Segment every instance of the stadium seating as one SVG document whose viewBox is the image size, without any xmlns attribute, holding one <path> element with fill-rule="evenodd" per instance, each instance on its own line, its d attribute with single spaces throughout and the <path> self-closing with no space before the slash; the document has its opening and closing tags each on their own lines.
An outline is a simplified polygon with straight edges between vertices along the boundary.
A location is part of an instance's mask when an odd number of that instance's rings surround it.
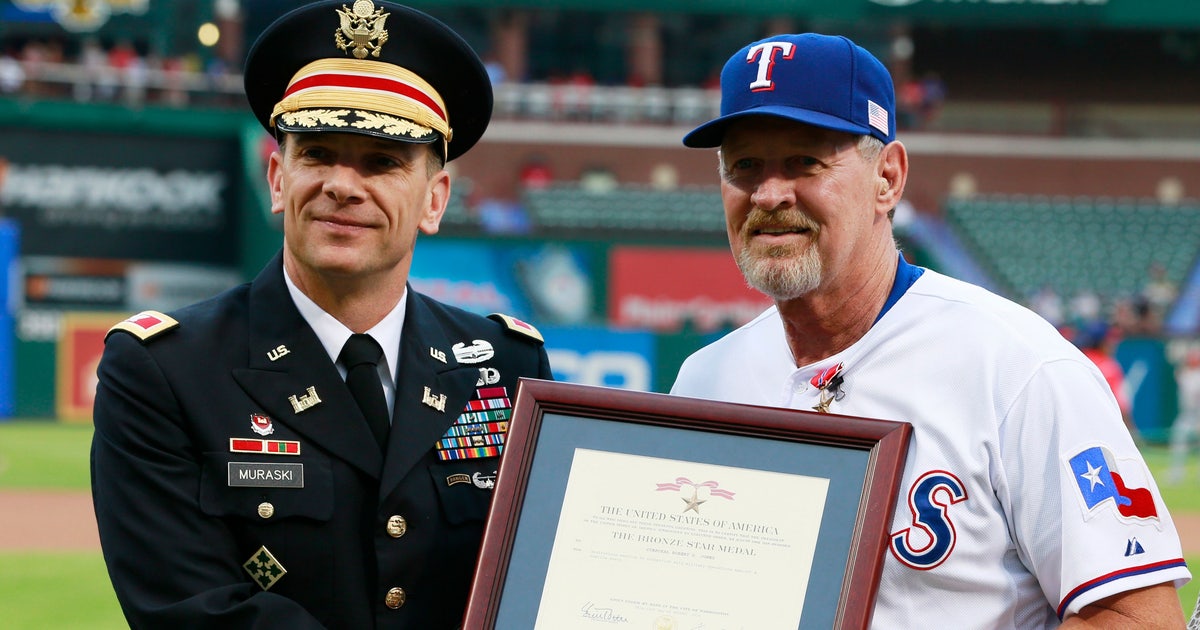
<svg viewBox="0 0 1200 630">
<path fill-rule="evenodd" d="M 545 188 L 528 190 L 523 193 L 522 200 L 535 230 L 551 232 L 574 233 L 584 236 L 613 233 L 687 236 L 724 235 L 724 219 L 718 188 L 714 186 L 687 186 L 672 190 L 660 190 L 648 186 L 627 184 L 609 189 L 591 190 L 577 183 L 557 183 Z"/>
<path fill-rule="evenodd" d="M 478 219 L 467 205 L 467 200 L 474 188 L 474 183 L 469 177 L 459 177 L 454 180 L 446 210 L 442 218 L 442 225 L 453 228 L 472 227 L 478 224 Z"/>
<path fill-rule="evenodd" d="M 1029 296 L 1046 285 L 1065 297 L 1084 291 L 1094 292 L 1106 302 L 1138 293 L 1147 282 L 1149 270 L 1155 264 L 1163 265 L 1168 279 L 1178 285 L 1184 282 L 1200 250 L 1200 201 L 1192 200 L 1170 206 L 1153 200 L 1128 198 L 1007 195 L 948 200 L 945 205 L 945 220 L 1000 284 L 1015 296 Z"/>
</svg>

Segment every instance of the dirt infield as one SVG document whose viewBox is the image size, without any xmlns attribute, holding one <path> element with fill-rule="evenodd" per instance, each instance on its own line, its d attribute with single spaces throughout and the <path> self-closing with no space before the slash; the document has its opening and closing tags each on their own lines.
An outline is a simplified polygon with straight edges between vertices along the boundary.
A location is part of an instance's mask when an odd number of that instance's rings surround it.
<svg viewBox="0 0 1200 630">
<path fill-rule="evenodd" d="M 40 491 L 0 491 L 0 551 L 25 550 L 99 550 L 99 541 L 89 493 Z M 1200 555 L 1200 514 L 1182 514 L 1173 514 L 1186 556 Z"/>
<path fill-rule="evenodd" d="M 0 491 L 0 550 L 99 550 L 99 540 L 90 496 L 87 492 L 23 491 Z"/>
</svg>

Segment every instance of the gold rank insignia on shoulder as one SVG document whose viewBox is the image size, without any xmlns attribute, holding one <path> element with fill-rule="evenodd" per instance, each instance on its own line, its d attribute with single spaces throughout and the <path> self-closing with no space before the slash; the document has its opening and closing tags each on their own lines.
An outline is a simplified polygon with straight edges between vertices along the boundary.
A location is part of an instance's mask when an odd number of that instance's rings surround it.
<svg viewBox="0 0 1200 630">
<path fill-rule="evenodd" d="M 488 317 L 505 325 L 508 330 L 527 336 L 540 342 L 544 343 L 544 339 L 540 332 L 533 326 L 523 321 L 507 315 L 499 313 L 492 313 Z"/>
<path fill-rule="evenodd" d="M 155 310 L 147 310 L 132 316 L 112 326 L 106 334 L 106 337 L 116 331 L 122 331 L 132 334 L 144 343 L 158 335 L 178 327 L 180 323 L 169 316 Z"/>
<path fill-rule="evenodd" d="M 281 565 L 265 546 L 261 546 L 242 566 L 250 576 L 264 591 L 268 590 L 287 573 L 286 569 Z"/>
<path fill-rule="evenodd" d="M 371 0 L 356 0 L 351 8 L 344 6 L 336 11 L 340 20 L 340 27 L 335 32 L 335 43 L 338 49 L 352 54 L 356 59 L 364 59 L 369 55 L 380 58 L 381 47 L 388 41 L 388 33 L 384 28 L 386 18 L 390 15 L 381 9 L 376 10 Z"/>
</svg>

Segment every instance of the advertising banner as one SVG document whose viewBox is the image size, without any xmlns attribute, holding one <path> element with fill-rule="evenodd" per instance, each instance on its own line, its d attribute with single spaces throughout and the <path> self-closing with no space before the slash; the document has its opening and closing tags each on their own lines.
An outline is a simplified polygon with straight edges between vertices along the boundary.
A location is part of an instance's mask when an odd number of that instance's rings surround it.
<svg viewBox="0 0 1200 630">
<path fill-rule="evenodd" d="M 538 243 L 455 240 L 423 237 L 418 239 L 414 261 L 410 271 L 410 282 L 416 290 L 445 303 L 485 315 L 498 311 L 525 320 L 540 328 L 546 325 L 584 323 L 597 317 L 595 272 L 597 253 L 583 246 Z"/>
<path fill-rule="evenodd" d="M 16 324 L 15 311 L 17 288 L 14 283 L 20 232 L 19 225 L 12 219 L 0 218 L 0 301 L 0 370 L 0 420 L 11 417 L 15 409 L 16 365 L 15 328 Z"/>
<path fill-rule="evenodd" d="M 166 311 L 181 307 L 207 298 L 240 282 L 241 277 L 234 268 L 198 264 L 147 262 L 119 259 L 75 258 L 31 256 L 23 260 L 24 291 L 23 302 L 27 308 L 78 309 L 84 308 L 132 311 L 151 309 Z"/>
<path fill-rule="evenodd" d="M 546 348 L 555 380 L 560 381 L 641 391 L 652 391 L 655 382 L 656 342 L 655 335 L 647 332 L 621 331 L 600 327 L 549 327 L 538 327 L 546 341 Z"/>
<path fill-rule="evenodd" d="M 0 157 L 8 161 L 7 175 L 0 190 L 0 206 L 5 214 L 22 222 L 22 255 L 174 261 L 237 266 L 237 231 L 236 210 L 240 152 L 236 140 L 226 138 L 174 137 L 50 129 L 0 128 Z"/>
<path fill-rule="evenodd" d="M 772 304 L 770 299 L 748 287 L 727 248 L 679 248 L 613 247 L 609 259 L 609 320 L 617 326 L 648 329 L 660 332 L 677 332 L 683 330 L 702 333 L 734 328 L 751 320 Z"/>
<path fill-rule="evenodd" d="M 70 422 L 91 422 L 97 382 L 96 372 L 103 351 L 105 335 L 112 325 L 124 319 L 128 315 L 115 313 L 74 313 L 65 313 L 61 320 L 60 334 L 57 346 L 56 413 L 59 420 Z"/>
</svg>

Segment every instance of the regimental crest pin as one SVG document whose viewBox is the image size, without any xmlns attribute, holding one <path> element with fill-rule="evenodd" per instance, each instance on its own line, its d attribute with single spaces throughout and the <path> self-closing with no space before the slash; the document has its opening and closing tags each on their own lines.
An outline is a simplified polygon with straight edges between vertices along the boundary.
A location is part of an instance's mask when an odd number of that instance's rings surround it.
<svg viewBox="0 0 1200 630">
<path fill-rule="evenodd" d="M 270 417 L 266 415 L 257 413 L 250 416 L 251 430 L 257 434 L 263 436 L 267 436 L 273 433 L 274 429 L 272 421 Z"/>
<path fill-rule="evenodd" d="M 268 590 L 287 573 L 286 569 L 282 566 L 265 546 L 261 546 L 242 566 L 250 576 L 264 591 Z"/>
<path fill-rule="evenodd" d="M 377 10 L 371 0 L 356 0 L 351 8 L 344 6 L 336 11 L 340 20 L 340 27 L 335 32 L 335 43 L 338 49 L 350 53 L 357 59 L 364 59 L 369 55 L 380 58 L 381 49 L 388 39 L 388 33 L 384 28 L 386 19 L 390 14 L 384 13 L 382 8 Z"/>
</svg>

